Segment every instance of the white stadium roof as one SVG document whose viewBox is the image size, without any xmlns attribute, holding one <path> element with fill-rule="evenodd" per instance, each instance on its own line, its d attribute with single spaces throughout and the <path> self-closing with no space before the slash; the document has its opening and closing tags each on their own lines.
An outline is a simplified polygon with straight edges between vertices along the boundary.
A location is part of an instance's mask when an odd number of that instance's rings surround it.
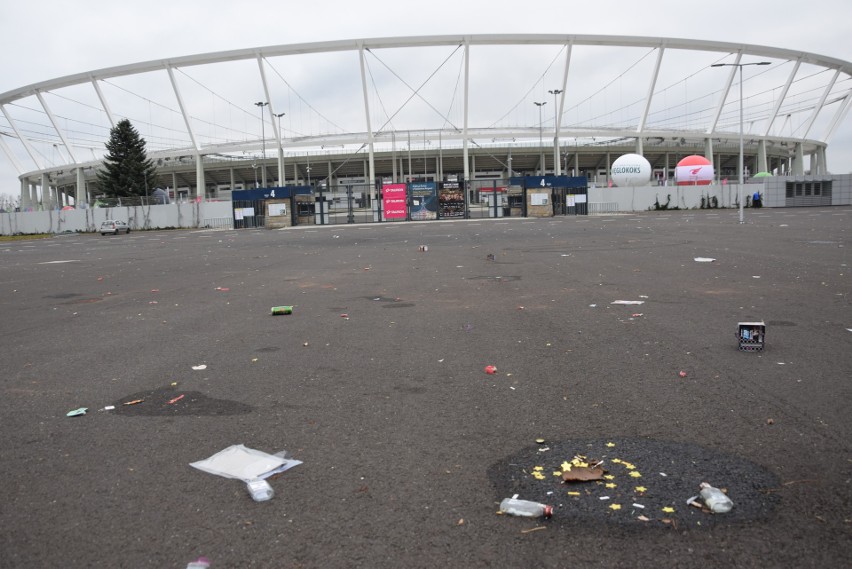
<svg viewBox="0 0 852 569">
<path fill-rule="evenodd" d="M 182 185 L 251 181 L 259 161 L 273 178 L 284 167 L 287 182 L 314 168 L 314 178 L 385 175 L 412 154 L 422 162 L 413 171 L 435 170 L 433 156 L 446 154 L 443 168 L 471 176 L 478 170 L 528 171 L 596 170 L 609 164 L 611 154 L 638 150 L 657 167 L 672 167 L 669 156 L 687 153 L 707 154 L 730 166 L 742 127 L 753 171 L 760 166 L 784 169 L 810 156 L 811 171 L 828 171 L 824 149 L 847 115 L 852 101 L 852 63 L 834 57 L 765 46 L 684 39 L 628 36 L 495 34 L 485 35 L 375 38 L 270 46 L 161 59 L 84 72 L 28 85 L 0 94 L 0 151 L 27 183 L 73 184 L 93 179 L 112 125 L 126 117 L 146 140 L 149 154 Z M 469 154 L 478 156 L 473 167 Z"/>
</svg>

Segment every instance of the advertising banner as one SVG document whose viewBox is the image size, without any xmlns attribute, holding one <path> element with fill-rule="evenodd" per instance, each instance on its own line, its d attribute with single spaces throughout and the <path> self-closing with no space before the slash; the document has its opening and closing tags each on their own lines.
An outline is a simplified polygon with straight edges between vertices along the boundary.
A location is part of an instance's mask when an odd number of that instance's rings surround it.
<svg viewBox="0 0 852 569">
<path fill-rule="evenodd" d="M 458 182 L 447 181 L 442 183 L 439 195 L 440 213 L 440 218 L 464 218 L 465 206 L 463 192 Z"/>
<path fill-rule="evenodd" d="M 406 184 L 386 184 L 382 187 L 384 219 L 406 219 L 407 214 L 406 193 Z"/>
<path fill-rule="evenodd" d="M 437 184 L 434 182 L 416 182 L 409 185 L 411 196 L 411 212 L 410 216 L 412 220 L 432 220 L 437 219 L 437 207 L 438 203 L 437 196 Z"/>
</svg>

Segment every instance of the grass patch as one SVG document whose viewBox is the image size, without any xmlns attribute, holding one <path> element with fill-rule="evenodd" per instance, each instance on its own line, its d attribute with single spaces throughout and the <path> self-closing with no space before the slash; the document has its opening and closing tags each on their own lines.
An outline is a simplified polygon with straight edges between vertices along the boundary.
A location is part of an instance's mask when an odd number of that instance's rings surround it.
<svg viewBox="0 0 852 569">
<path fill-rule="evenodd" d="M 0 235 L 0 242 L 40 239 L 52 238 L 52 234 L 30 234 L 26 235 L 18 235 L 4 236 Z"/>
</svg>

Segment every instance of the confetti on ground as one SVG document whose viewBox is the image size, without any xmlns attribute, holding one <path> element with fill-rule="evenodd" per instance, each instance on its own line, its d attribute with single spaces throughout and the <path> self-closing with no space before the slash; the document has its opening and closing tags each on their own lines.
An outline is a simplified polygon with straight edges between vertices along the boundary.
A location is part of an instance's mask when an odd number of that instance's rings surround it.
<svg viewBox="0 0 852 569">
<path fill-rule="evenodd" d="M 716 460 L 705 460 L 716 454 L 712 450 L 695 445 L 655 441 L 624 439 L 599 439 L 590 441 L 547 441 L 552 448 L 548 455 L 538 455 L 536 446 L 531 446 L 491 468 L 489 475 L 498 487 L 505 485 L 499 493 L 521 493 L 528 499 L 544 502 L 561 493 L 568 501 L 555 506 L 554 519 L 576 519 L 580 516 L 603 523 L 630 524 L 645 521 L 672 526 L 687 523 L 692 527 L 713 528 L 726 521 L 710 517 L 710 513 L 693 507 L 677 509 L 674 505 L 694 492 L 694 485 L 687 484 L 687 479 L 717 475 L 725 480 L 727 487 L 740 486 L 736 491 L 752 496 L 749 501 L 742 502 L 750 505 L 749 519 L 761 519 L 774 507 L 776 499 L 760 494 L 754 481 L 763 480 L 759 487 L 776 487 L 779 483 L 774 475 L 740 457 L 716 456 Z M 594 467 L 606 471 L 596 479 L 570 480 L 565 477 Z M 648 481 L 648 486 L 636 484 L 648 469 L 661 475 Z M 680 466 L 667 474 L 658 470 L 661 465 L 670 463 Z M 620 458 L 609 455 L 616 444 Z M 574 454 L 581 450 L 589 454 Z M 559 483 L 560 471 L 563 481 Z"/>
<path fill-rule="evenodd" d="M 192 369 L 197 371 L 204 370 L 208 367 L 204 364 L 202 364 L 200 365 L 192 366 Z"/>
</svg>

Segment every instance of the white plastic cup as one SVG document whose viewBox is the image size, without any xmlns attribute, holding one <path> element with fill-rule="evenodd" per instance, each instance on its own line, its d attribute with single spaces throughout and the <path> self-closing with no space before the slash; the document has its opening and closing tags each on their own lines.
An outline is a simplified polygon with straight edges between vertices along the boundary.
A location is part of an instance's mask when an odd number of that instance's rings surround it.
<svg viewBox="0 0 852 569">
<path fill-rule="evenodd" d="M 267 481 L 263 479 L 255 479 L 247 482 L 247 487 L 253 499 L 257 502 L 267 501 L 273 497 L 274 491 Z"/>
</svg>

